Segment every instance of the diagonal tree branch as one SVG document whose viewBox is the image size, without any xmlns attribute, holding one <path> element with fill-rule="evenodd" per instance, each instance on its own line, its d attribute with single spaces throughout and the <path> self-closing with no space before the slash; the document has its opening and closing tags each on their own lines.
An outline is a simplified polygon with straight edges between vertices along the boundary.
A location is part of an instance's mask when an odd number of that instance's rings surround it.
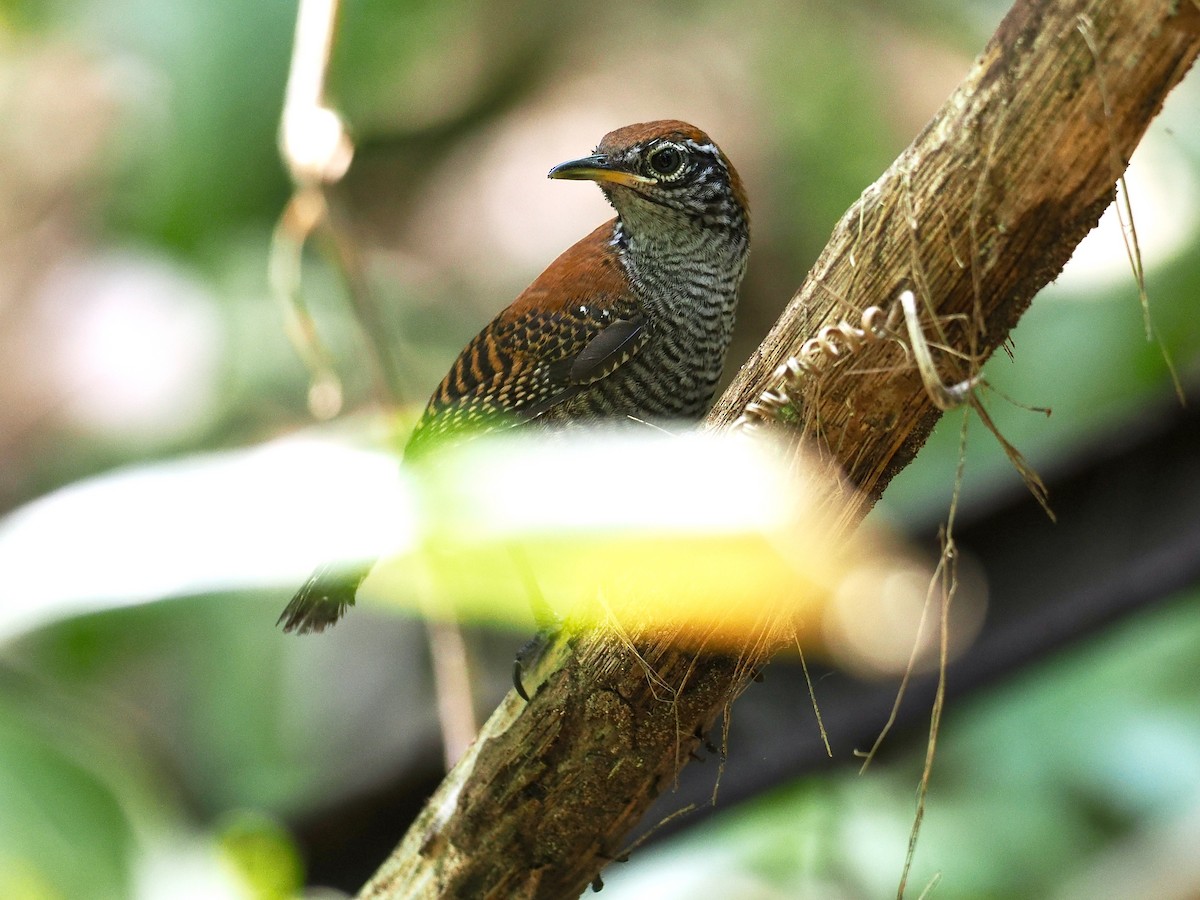
<svg viewBox="0 0 1200 900">
<path fill-rule="evenodd" d="M 945 340 L 963 354 L 941 360 L 948 380 L 963 379 L 999 346 L 1038 290 L 1053 279 L 1114 197 L 1114 186 L 1147 126 L 1200 51 L 1200 7 L 1195 0 L 1018 0 L 958 89 L 917 139 L 843 217 L 801 289 L 708 418 L 712 425 L 728 425 L 772 380 L 772 372 L 820 329 L 870 305 L 888 305 L 903 287 L 911 287 L 926 304 L 927 333 L 942 322 Z M 540 687 L 528 705 L 511 693 L 393 853 L 363 890 L 360 897 L 576 897 L 614 855 L 654 798 L 670 785 L 700 737 L 777 647 L 756 647 L 741 659 L 690 654 L 665 645 L 634 653 L 597 633 L 555 643 L 539 668 Z M 804 431 L 871 498 L 917 453 L 940 413 L 895 347 L 880 344 L 863 349 L 852 367 L 837 364 L 805 388 Z M 667 704 L 660 695 L 664 684 L 675 690 Z"/>
</svg>

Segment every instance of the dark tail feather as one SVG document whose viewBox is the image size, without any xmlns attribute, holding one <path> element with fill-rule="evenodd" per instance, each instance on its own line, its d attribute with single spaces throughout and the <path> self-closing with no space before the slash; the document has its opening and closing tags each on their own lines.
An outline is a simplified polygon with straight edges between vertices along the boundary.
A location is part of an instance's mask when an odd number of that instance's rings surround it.
<svg viewBox="0 0 1200 900">
<path fill-rule="evenodd" d="M 284 609 L 276 624 L 282 624 L 284 631 L 301 633 L 320 632 L 340 619 L 347 607 L 354 605 L 358 588 L 378 560 L 326 564 L 317 568 Z"/>
</svg>

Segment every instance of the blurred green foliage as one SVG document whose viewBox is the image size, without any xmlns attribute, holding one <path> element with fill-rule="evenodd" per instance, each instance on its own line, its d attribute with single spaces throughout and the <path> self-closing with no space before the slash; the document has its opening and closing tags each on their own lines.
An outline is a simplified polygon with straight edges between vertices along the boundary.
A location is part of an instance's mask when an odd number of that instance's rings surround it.
<svg viewBox="0 0 1200 900">
<path fill-rule="evenodd" d="M 164 3 L 159 0 L 116 0 L 110 3 L 80 6 L 79 13 L 91 40 L 102 44 L 106 53 L 127 54 L 140 68 L 142 102 L 131 104 L 112 138 L 120 162 L 105 193 L 108 204 L 105 221 L 117 234 L 151 241 L 219 267 L 231 237 L 244 229 L 260 229 L 279 211 L 288 187 L 274 142 L 290 52 L 294 8 L 285 3 Z"/>
<path fill-rule="evenodd" d="M 128 759 L 122 759 L 105 722 L 96 718 L 83 697 L 64 698 L 55 686 L 31 681 L 9 672 L 0 691 L 0 844 L 0 895 L 8 897 L 119 897 L 128 895 L 135 842 L 129 807 L 148 793 Z"/>
<path fill-rule="evenodd" d="M 1162 856 L 1146 858 L 1144 871 L 1130 865 L 1120 881 L 1104 882 L 1105 854 L 1144 831 L 1192 830 L 1200 791 L 1200 717 L 1195 704 L 1195 673 L 1200 670 L 1200 594 L 1193 593 L 1029 670 L 960 709 L 952 705 L 942 731 L 910 890 L 916 896 L 937 878 L 936 896 L 951 898 L 1059 896 L 1161 896 L 1163 869 L 1185 865 L 1158 836 Z M 915 808 L 914 790 L 919 760 L 907 755 L 874 764 L 866 773 L 806 778 L 716 818 L 664 848 L 647 851 L 630 872 L 615 866 L 606 871 L 606 887 L 617 899 L 647 896 L 650 884 L 664 900 L 695 896 L 701 885 L 719 895 L 730 873 L 742 873 L 744 896 L 879 897 L 895 891 Z M 660 873 L 686 873 L 672 881 Z"/>
</svg>

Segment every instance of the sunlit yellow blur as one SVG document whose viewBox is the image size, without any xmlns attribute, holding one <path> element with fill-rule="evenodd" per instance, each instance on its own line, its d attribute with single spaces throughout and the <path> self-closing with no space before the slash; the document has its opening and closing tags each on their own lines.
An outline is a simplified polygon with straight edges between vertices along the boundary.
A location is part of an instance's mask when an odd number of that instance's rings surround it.
<svg viewBox="0 0 1200 900">
<path fill-rule="evenodd" d="M 17 599 L 0 608 L 0 639 L 65 616 L 157 598 L 252 587 L 293 589 L 316 564 L 385 557 L 361 588 L 360 606 L 532 632 L 539 624 L 532 610 L 544 608 L 569 627 L 605 626 L 631 638 L 651 634 L 700 648 L 735 650 L 757 642 L 793 643 L 828 654 L 840 665 L 873 675 L 901 671 L 917 646 L 917 662 L 927 664 L 936 645 L 940 592 L 930 590 L 932 569 L 879 527 L 851 529 L 858 497 L 827 468 L 785 456 L 760 435 L 664 434 L 648 428 L 560 435 L 516 434 L 443 448 L 422 468 L 399 464 L 393 456 L 327 441 L 285 439 L 246 451 L 110 474 L 57 492 L 23 509 L 0 525 L 0 564 Z M 982 619 L 984 590 L 980 578 L 962 578 L 950 635 L 955 650 L 968 645 Z M 65 553 L 76 565 L 56 565 Z"/>
<path fill-rule="evenodd" d="M 797 640 L 805 646 L 870 657 L 855 668 L 890 671 L 909 656 L 931 576 L 878 529 L 850 530 L 846 510 L 852 494 L 832 473 L 782 456 L 769 442 L 737 436 L 661 434 L 648 430 L 479 441 L 445 453 L 419 480 L 419 549 L 383 564 L 363 586 L 368 599 L 420 610 L 423 614 L 530 628 L 532 607 L 542 600 L 569 627 L 605 626 L 629 637 L 655 635 L 705 649 L 735 650 L 763 640 Z M 880 572 L 901 572 L 880 592 Z M 897 608 L 911 612 L 911 621 L 898 627 Z M 847 597 L 855 604 L 856 615 L 846 621 Z M 837 628 L 823 624 L 828 616 L 837 616 Z"/>
</svg>

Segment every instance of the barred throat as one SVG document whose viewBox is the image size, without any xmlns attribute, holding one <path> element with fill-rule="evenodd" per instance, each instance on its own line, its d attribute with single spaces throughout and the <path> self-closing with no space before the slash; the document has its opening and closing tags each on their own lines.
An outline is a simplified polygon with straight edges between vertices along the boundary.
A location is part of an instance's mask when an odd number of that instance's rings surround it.
<svg viewBox="0 0 1200 900">
<path fill-rule="evenodd" d="M 706 226 L 683 228 L 676 221 L 673 228 L 643 229 L 634 232 L 620 256 L 648 315 L 662 323 L 668 336 L 675 336 L 678 343 L 697 352 L 697 363 L 716 370 L 715 379 L 719 377 L 734 324 L 738 294 L 745 270 L 748 252 L 748 232 L 743 221 L 733 221 L 727 227 Z M 627 229 L 619 222 L 616 228 L 624 233 Z"/>
<path fill-rule="evenodd" d="M 653 332 L 643 351 L 613 375 L 583 391 L 551 416 L 551 420 L 638 418 L 652 420 L 696 420 L 707 410 L 722 374 L 735 320 L 737 298 L 746 262 L 749 236 L 745 230 L 707 227 L 680 229 L 678 219 L 665 228 L 645 230 L 652 235 L 666 235 L 666 240 L 629 240 L 629 230 L 618 219 L 612 241 L 628 273 Z"/>
<path fill-rule="evenodd" d="M 678 217 L 653 210 L 638 210 L 638 229 L 632 229 L 619 217 L 615 223 L 612 241 L 636 291 L 648 311 L 661 314 L 676 323 L 698 316 L 705 320 L 715 309 L 728 316 L 730 329 L 748 256 L 749 238 L 747 223 L 739 213 L 720 224 L 693 222 L 684 227 Z"/>
</svg>

